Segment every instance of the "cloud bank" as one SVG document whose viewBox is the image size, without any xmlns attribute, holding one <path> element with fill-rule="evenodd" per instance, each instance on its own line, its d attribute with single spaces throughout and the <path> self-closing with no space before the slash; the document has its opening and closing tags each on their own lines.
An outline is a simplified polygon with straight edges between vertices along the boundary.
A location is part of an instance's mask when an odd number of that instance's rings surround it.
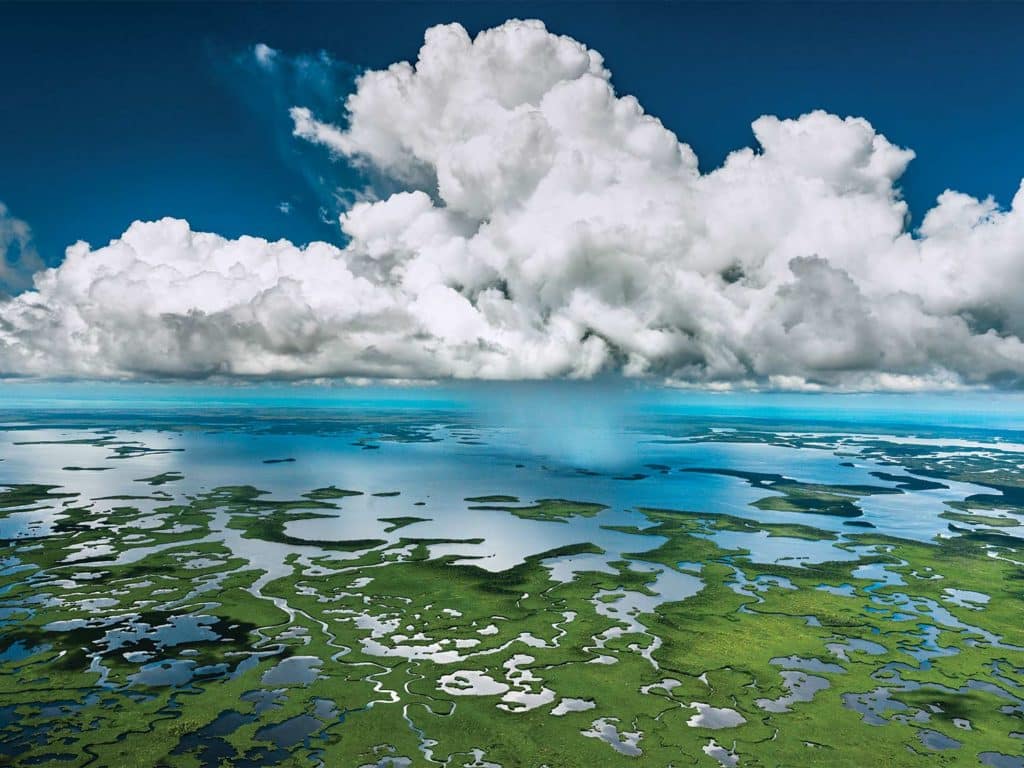
<svg viewBox="0 0 1024 768">
<path fill-rule="evenodd" d="M 113 377 L 348 377 L 497 379 L 586 378 L 609 373 L 689 385 L 900 389 L 985 384 L 1016 385 L 1024 375 L 1024 186 L 1008 208 L 947 190 L 912 234 L 898 183 L 914 153 L 890 142 L 865 120 L 815 112 L 790 120 L 764 115 L 752 124 L 757 149 L 741 148 L 711 173 L 700 174 L 694 152 L 631 97 L 616 95 L 600 54 L 533 21 L 512 21 L 471 38 L 459 24 L 429 28 L 417 61 L 363 74 L 345 103 L 346 121 L 334 125 L 300 104 L 291 110 L 296 137 L 323 146 L 328 154 L 400 185 L 406 191 L 355 205 L 339 218 L 346 247 L 197 234 L 183 221 L 138 222 L 102 249 L 76 243 L 59 267 L 36 273 L 33 289 L 0 304 L 0 372 L 19 375 Z M 272 63 L 280 54 L 263 45 L 253 55 Z"/>
</svg>

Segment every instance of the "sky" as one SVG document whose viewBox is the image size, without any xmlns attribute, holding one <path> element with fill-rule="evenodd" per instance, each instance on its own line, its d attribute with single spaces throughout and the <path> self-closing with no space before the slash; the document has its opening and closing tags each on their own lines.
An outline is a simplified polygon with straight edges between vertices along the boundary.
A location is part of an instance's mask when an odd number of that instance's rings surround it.
<svg viewBox="0 0 1024 768">
<path fill-rule="evenodd" d="M 793 117 L 815 108 L 868 118 L 888 138 L 918 153 L 902 184 L 917 219 L 946 187 L 1008 203 L 1019 183 L 1024 156 L 1019 127 L 1024 121 L 1024 101 L 1013 96 L 1012 80 L 1024 67 L 1019 31 L 1024 23 L 1024 5 L 1017 3 L 790 4 L 674 3 L 315 3 L 238 4 L 4 4 L 0 29 L 0 68 L 19 75 L 4 77 L 4 119 L 0 121 L 0 200 L 31 226 L 41 255 L 51 265 L 62 258 L 64 247 L 81 238 L 98 246 L 119 235 L 134 219 L 185 217 L 197 228 L 234 237 L 245 233 L 296 240 L 338 239 L 337 228 L 320 222 L 318 197 L 308 187 L 285 112 L 278 113 L 259 82 L 229 71 L 232 56 L 259 42 L 293 53 L 326 52 L 356 68 L 377 68 L 415 56 L 427 26 L 458 20 L 473 33 L 513 16 L 543 19 L 552 31 L 575 37 L 604 54 L 619 91 L 630 94 L 694 147 L 704 170 L 718 166 L 729 151 L 751 144 L 750 122 L 764 113 Z M 291 216 L 277 210 L 280 202 L 292 202 Z"/>
<path fill-rule="evenodd" d="M 0 141 L 0 286 L 13 296 L 27 290 L 36 268 L 62 265 L 49 282 L 0 305 L 0 375 L 90 377 L 586 378 L 612 371 L 687 386 L 942 388 L 964 385 L 1016 386 L 1021 377 L 1023 216 L 1009 210 L 1024 171 L 1020 131 L 1024 102 L 1014 97 L 1013 78 L 1023 67 L 1024 4 L 483 3 L 7 4 L 0 11 L 0 65 L 6 73 Z M 561 53 L 518 61 L 512 53 L 532 32 L 508 34 L 506 52 L 433 47 L 459 70 L 451 89 L 418 78 L 416 109 L 382 104 L 389 94 L 359 74 L 417 58 L 427 28 L 456 21 L 467 40 L 512 18 L 538 19 L 546 28 L 543 48 L 564 37 L 598 57 L 581 71 Z M 619 99 L 594 124 L 546 111 L 540 100 L 576 80 L 596 86 L 592 94 L 579 84 L 570 113 L 592 97 Z M 585 179 L 562 161 L 581 150 L 593 154 Z M 496 151 L 520 162 L 515 170 L 484 160 Z M 545 124 L 513 123 L 524 104 Z M 754 147 L 753 165 L 739 156 L 723 169 L 729 152 Z M 286 247 L 255 244 L 246 236 L 287 241 Z M 66 257 L 65 248 L 79 239 L 91 244 Z M 188 222 L 144 226 L 165 216 Z M 947 188 L 963 193 L 935 206 Z M 547 238 L 527 249 L 531 232 Z"/>
</svg>

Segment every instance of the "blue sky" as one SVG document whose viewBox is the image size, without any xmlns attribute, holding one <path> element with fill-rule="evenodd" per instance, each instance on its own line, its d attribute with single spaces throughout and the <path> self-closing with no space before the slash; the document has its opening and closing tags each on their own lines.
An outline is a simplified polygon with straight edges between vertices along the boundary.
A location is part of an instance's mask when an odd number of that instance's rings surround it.
<svg viewBox="0 0 1024 768">
<path fill-rule="evenodd" d="M 1024 3 L 885 4 L 563 3 L 126 4 L 5 4 L 0 11 L 0 66 L 5 73 L 0 128 L 0 201 L 32 226 L 37 246 L 47 263 L 59 261 L 67 244 L 82 237 L 97 246 L 120 234 L 131 221 L 171 215 L 187 218 L 195 228 L 235 236 L 245 233 L 295 240 L 340 239 L 337 227 L 318 220 L 319 199 L 307 180 L 311 150 L 289 136 L 292 123 L 265 83 L 232 67 L 233 56 L 260 41 L 292 54 L 322 50 L 357 67 L 383 67 L 396 60 L 414 59 L 427 25 L 460 20 L 472 34 L 512 16 L 542 18 L 552 31 L 570 35 L 603 53 L 619 93 L 630 93 L 696 150 L 704 171 L 719 164 L 729 150 L 751 144 L 750 122 L 763 113 L 794 116 L 814 108 L 866 117 L 892 141 L 918 153 L 901 183 L 918 218 L 946 186 L 1008 203 L 1024 169 L 1024 101 L 1015 96 L 1015 83 L 1024 68 Z M 293 204 L 290 216 L 277 210 L 283 200 Z"/>
</svg>

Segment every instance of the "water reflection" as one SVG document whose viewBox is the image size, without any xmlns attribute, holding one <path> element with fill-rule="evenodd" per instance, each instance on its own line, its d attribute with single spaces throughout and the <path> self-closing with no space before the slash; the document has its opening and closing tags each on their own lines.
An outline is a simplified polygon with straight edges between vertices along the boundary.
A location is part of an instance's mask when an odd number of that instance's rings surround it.
<svg viewBox="0 0 1024 768">
<path fill-rule="evenodd" d="M 854 498 L 862 522 L 882 533 L 925 540 L 946 532 L 950 523 L 939 516 L 946 503 L 989 491 L 981 486 L 944 480 L 939 488 L 906 489 L 878 475 L 896 476 L 890 458 L 850 457 L 850 452 L 894 437 L 834 434 L 810 447 L 776 436 L 776 445 L 754 440 L 721 442 L 722 431 L 690 424 L 686 439 L 674 438 L 675 428 L 655 432 L 649 422 L 618 425 L 614 435 L 624 456 L 610 469 L 601 462 L 579 466 L 569 456 L 541 452 L 515 428 L 475 423 L 465 413 L 429 411 L 407 413 L 399 420 L 371 411 L 323 421 L 279 414 L 210 418 L 190 414 L 158 431 L 146 426 L 103 425 L 103 414 L 93 415 L 91 427 L 46 426 L 22 422 L 17 430 L 0 431 L 0 483 L 36 482 L 75 490 L 77 503 L 99 510 L 115 506 L 116 497 L 133 497 L 128 503 L 145 513 L 223 485 L 251 485 L 267 492 L 268 499 L 288 499 L 324 485 L 365 492 L 343 500 L 340 511 L 328 518 L 289 522 L 287 535 L 310 540 L 375 539 L 484 539 L 480 544 L 439 545 L 434 553 L 478 558 L 480 566 L 499 571 L 541 550 L 588 541 L 617 554 L 658 545 L 656 540 L 639 544 L 605 528 L 646 525 L 637 510 L 648 507 L 743 516 L 764 523 L 794 522 L 794 513 L 750 505 L 777 492 L 754 487 L 740 476 L 679 470 L 710 469 L 744 473 L 771 473 L 785 467 L 785 476 L 798 483 L 873 487 L 882 490 Z M 489 510 L 469 510 L 466 497 L 506 494 L 527 503 L 540 498 L 565 498 L 602 503 L 610 508 L 597 518 L 578 518 L 563 529 Z M 770 540 L 762 534 L 718 533 L 722 545 L 743 547 L 775 563 L 786 551 L 809 562 L 848 557 L 832 545 Z M 11 510 L 0 522 L 0 538 L 49 536 L 64 505 L 56 503 L 30 510 Z M 799 522 L 840 533 L 850 532 L 845 519 L 811 511 L 799 515 Z M 384 518 L 421 517 L 393 531 Z M 573 440 L 585 443 L 592 428 L 584 423 Z M 559 431 L 572 431 L 572 424 L 559 423 Z M 289 462 L 265 463 L 285 456 Z"/>
</svg>

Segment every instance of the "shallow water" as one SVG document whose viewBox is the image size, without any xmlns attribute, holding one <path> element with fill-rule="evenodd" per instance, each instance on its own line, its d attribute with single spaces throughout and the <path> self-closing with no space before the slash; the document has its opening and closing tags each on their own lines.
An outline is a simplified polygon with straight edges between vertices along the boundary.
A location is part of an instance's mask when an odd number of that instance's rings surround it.
<svg viewBox="0 0 1024 768">
<path fill-rule="evenodd" d="M 639 509 L 650 507 L 735 515 L 766 523 L 794 522 L 794 514 L 752 507 L 751 502 L 777 494 L 751 486 L 744 478 L 691 470 L 779 474 L 802 483 L 869 486 L 887 492 L 859 496 L 860 521 L 882 533 L 926 541 L 947 531 L 949 522 L 938 517 L 946 501 L 959 501 L 988 488 L 944 479 L 943 488 L 895 492 L 898 484 L 870 473 L 904 474 L 897 465 L 909 438 L 863 430 L 820 433 L 820 422 L 802 446 L 792 432 L 773 433 L 761 422 L 756 431 L 720 428 L 713 414 L 682 419 L 637 412 L 618 428 L 556 425 L 571 444 L 614 443 L 618 449 L 611 465 L 602 453 L 590 466 L 550 452 L 538 425 L 497 427 L 463 409 L 418 408 L 414 405 L 397 410 L 351 409 L 320 411 L 160 411 L 148 418 L 146 413 L 35 411 L 0 412 L 0 442 L 0 484 L 30 482 L 64 487 L 103 507 L 102 497 L 134 495 L 131 505 L 143 511 L 223 485 L 253 485 L 272 499 L 292 499 L 313 488 L 329 486 L 366 492 L 346 499 L 334 517 L 289 522 L 286 533 L 299 539 L 320 540 L 426 538 L 485 539 L 481 544 L 440 545 L 435 552 L 483 559 L 482 566 L 500 571 L 534 553 L 573 543 L 592 542 L 612 552 L 654 546 L 658 541 L 638 542 L 607 530 L 607 526 L 644 526 Z M 526 503 L 543 498 L 562 498 L 606 504 L 610 509 L 595 518 L 576 518 L 562 529 L 488 510 L 470 510 L 465 498 L 497 494 L 512 496 Z M 762 534 L 721 533 L 722 542 L 777 560 L 781 549 L 810 562 L 840 556 L 829 544 L 758 541 Z M 50 532 L 60 506 L 7 515 L 0 523 L 6 538 L 43 536 Z M 851 532 L 846 519 L 810 512 L 799 516 L 799 522 L 839 533 Z M 380 517 L 426 518 L 391 533 Z M 1013 432 L 992 432 L 989 444 L 995 452 L 1010 445 Z M 163 475 L 174 479 L 156 486 L 142 480 Z M 875 454 L 868 458 L 849 455 L 869 445 Z M 947 438 L 954 447 L 962 430 L 953 429 Z M 930 437 L 928 449 L 943 445 L 941 438 Z"/>
</svg>

